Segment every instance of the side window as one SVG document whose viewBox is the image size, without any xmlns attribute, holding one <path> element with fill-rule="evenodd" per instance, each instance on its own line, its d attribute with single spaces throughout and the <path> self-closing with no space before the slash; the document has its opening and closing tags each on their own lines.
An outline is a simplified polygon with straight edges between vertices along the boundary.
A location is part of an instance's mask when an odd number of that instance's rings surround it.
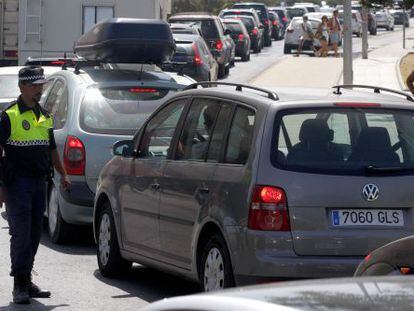
<svg viewBox="0 0 414 311">
<path fill-rule="evenodd" d="M 45 102 L 44 107 L 54 118 L 54 128 L 59 129 L 63 128 L 66 122 L 67 117 L 68 103 L 68 92 L 67 88 L 65 84 L 62 80 L 57 80 L 50 92 L 50 93 Z"/>
<path fill-rule="evenodd" d="M 195 160 L 204 161 L 206 156 L 216 117 L 220 107 L 217 101 L 206 99 L 196 99 L 192 104 L 185 120 L 183 130 L 180 137 L 177 148 L 176 157 L 177 160 Z"/>
<path fill-rule="evenodd" d="M 55 79 L 51 78 L 53 79 L 48 79 L 47 83 L 44 84 L 43 87 L 41 99 L 39 100 L 39 104 L 43 107 L 45 107 L 45 102 L 48 95 L 53 85 L 54 85 Z"/>
<path fill-rule="evenodd" d="M 186 103 L 186 98 L 172 103 L 157 113 L 147 124 L 141 142 L 138 153 L 140 158 L 151 158 L 155 157 L 166 158 L 172 143 L 175 131 Z"/>
<path fill-rule="evenodd" d="M 248 156 L 250 152 L 255 121 L 255 112 L 251 109 L 239 106 L 236 110 L 231 126 L 225 158 L 226 163 L 240 164 L 244 164 L 247 162 Z"/>
<path fill-rule="evenodd" d="M 223 146 L 225 143 L 225 136 L 228 123 L 228 120 L 230 120 L 232 111 L 232 105 L 228 104 L 223 104 L 218 115 L 216 123 L 213 132 L 208 150 L 208 154 L 207 159 L 208 162 L 219 162 L 220 158 L 220 154 Z"/>
<path fill-rule="evenodd" d="M 333 132 L 333 138 L 332 143 L 345 144 L 349 145 L 351 144 L 351 140 L 349 130 L 349 124 L 347 115 L 342 113 L 342 114 L 338 113 L 334 113 L 329 116 L 327 123 L 329 127 Z"/>
</svg>

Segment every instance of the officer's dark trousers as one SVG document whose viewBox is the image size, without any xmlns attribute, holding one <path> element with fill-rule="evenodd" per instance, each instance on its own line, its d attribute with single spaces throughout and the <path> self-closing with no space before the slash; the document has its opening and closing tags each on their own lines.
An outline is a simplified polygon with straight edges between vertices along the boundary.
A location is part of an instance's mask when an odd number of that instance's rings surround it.
<svg viewBox="0 0 414 311">
<path fill-rule="evenodd" d="M 9 186 L 5 188 L 6 200 L 6 207 L 8 218 L 9 228 L 9 232 L 11 239 L 10 253 L 11 257 L 11 276 L 17 276 L 26 274 L 30 274 L 33 267 L 34 260 L 40 240 L 42 231 L 42 224 L 43 214 L 45 210 L 46 198 L 46 187 L 45 178 L 35 178 L 17 177 Z"/>
</svg>

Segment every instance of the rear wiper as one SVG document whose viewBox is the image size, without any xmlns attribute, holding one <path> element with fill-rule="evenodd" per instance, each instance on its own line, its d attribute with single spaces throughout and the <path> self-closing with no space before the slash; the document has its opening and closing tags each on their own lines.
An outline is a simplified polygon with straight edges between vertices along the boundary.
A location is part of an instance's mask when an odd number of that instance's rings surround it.
<svg viewBox="0 0 414 311">
<path fill-rule="evenodd" d="M 377 175 L 384 174 L 389 174 L 401 172 L 409 172 L 414 170 L 414 166 L 394 166 L 384 167 L 374 166 L 370 165 L 370 166 L 365 167 L 365 173 L 368 174 L 379 174 Z"/>
</svg>

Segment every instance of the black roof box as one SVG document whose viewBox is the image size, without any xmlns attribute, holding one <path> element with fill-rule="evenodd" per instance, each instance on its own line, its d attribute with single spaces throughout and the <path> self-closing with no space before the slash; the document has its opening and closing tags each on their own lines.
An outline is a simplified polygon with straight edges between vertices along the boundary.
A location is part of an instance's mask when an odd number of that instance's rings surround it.
<svg viewBox="0 0 414 311">
<path fill-rule="evenodd" d="M 143 63 L 160 64 L 170 59 L 175 51 L 175 45 L 172 33 L 167 23 L 161 20 L 147 19 L 121 18 L 105 19 L 94 26 L 75 43 L 74 52 L 79 56 L 91 61 L 97 61 L 105 63 Z"/>
</svg>

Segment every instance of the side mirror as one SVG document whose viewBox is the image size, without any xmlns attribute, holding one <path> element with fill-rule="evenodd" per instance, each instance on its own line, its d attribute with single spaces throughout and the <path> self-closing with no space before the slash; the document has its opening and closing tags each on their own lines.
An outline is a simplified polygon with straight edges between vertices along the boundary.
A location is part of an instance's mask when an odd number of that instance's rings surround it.
<svg viewBox="0 0 414 311">
<path fill-rule="evenodd" d="M 231 35 L 231 33 L 232 33 L 230 29 L 225 29 L 224 34 L 227 35 Z"/>
<path fill-rule="evenodd" d="M 132 140 L 123 140 L 116 142 L 113 146 L 113 155 L 118 156 L 126 157 L 130 157 L 134 156 L 134 141 Z"/>
</svg>

